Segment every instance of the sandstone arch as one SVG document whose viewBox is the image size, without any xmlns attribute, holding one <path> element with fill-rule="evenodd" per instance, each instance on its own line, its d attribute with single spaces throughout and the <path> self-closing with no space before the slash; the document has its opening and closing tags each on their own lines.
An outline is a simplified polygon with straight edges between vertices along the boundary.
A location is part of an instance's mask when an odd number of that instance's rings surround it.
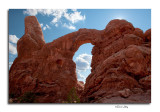
<svg viewBox="0 0 160 112">
<path fill-rule="evenodd" d="M 151 52 L 150 45 L 151 35 L 150 30 L 143 34 L 142 30 L 134 28 L 132 24 L 124 20 L 113 20 L 108 24 L 104 30 L 86 29 L 81 29 L 75 32 L 68 34 L 57 39 L 52 42 L 46 44 L 44 40 L 43 34 L 40 26 L 35 16 L 29 16 L 25 18 L 25 33 L 22 37 L 17 44 L 18 55 L 10 69 L 9 74 L 9 94 L 15 94 L 15 97 L 18 97 L 29 91 L 36 93 L 38 102 L 53 102 L 60 103 L 66 100 L 68 93 L 72 87 L 76 87 L 78 92 L 80 89 L 81 102 L 98 102 L 105 103 L 111 100 L 103 100 L 103 98 L 109 98 L 123 96 L 121 97 L 128 96 L 124 94 L 132 95 L 130 93 L 137 95 L 136 91 L 141 92 L 141 94 L 148 94 L 144 92 L 150 88 L 149 78 L 151 74 Z M 85 86 L 83 92 L 83 84 L 77 81 L 76 70 L 75 64 L 72 59 L 74 54 L 82 44 L 86 43 L 90 43 L 94 45 L 92 52 L 93 56 L 91 66 L 92 67 L 91 74 L 87 78 Z M 133 102 L 135 101 L 123 99 L 124 102 Z M 148 99 L 144 101 L 137 101 L 140 102 L 150 102 L 149 96 Z M 117 101 L 116 99 L 114 103 L 122 103 Z M 148 86 L 144 85 L 145 80 Z M 140 95 L 141 97 L 145 95 Z"/>
</svg>

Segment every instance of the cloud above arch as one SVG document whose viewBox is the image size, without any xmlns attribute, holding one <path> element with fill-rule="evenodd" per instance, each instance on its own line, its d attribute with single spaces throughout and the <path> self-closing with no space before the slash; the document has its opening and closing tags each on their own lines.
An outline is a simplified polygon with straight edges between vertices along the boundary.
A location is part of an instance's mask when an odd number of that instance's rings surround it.
<svg viewBox="0 0 160 112">
<path fill-rule="evenodd" d="M 84 21 L 86 18 L 86 16 L 81 14 L 81 12 L 76 9 L 27 9 L 22 12 L 26 15 L 35 16 L 39 14 L 40 14 L 44 16 L 48 16 L 52 17 L 52 20 L 49 22 L 56 27 L 58 27 L 60 25 L 63 27 L 67 28 L 71 30 L 75 30 L 77 28 L 73 25 L 76 25 L 74 24 L 80 21 Z M 63 22 L 64 20 L 65 22 L 65 23 Z"/>
</svg>

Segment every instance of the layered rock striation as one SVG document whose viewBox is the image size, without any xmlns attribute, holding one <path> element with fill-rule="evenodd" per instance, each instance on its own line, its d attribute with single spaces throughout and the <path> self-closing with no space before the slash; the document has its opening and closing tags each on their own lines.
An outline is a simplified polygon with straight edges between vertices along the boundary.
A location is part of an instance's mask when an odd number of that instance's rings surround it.
<svg viewBox="0 0 160 112">
<path fill-rule="evenodd" d="M 14 98 L 20 97 L 27 92 L 33 92 L 36 96 L 36 102 L 41 103 L 61 103 L 67 101 L 68 94 L 74 87 L 82 103 L 151 103 L 151 29 L 147 30 L 144 34 L 141 29 L 132 27 L 134 26 L 125 20 L 114 20 L 110 21 L 104 30 L 86 29 L 80 29 L 77 31 L 63 36 L 49 43 L 45 43 L 41 27 L 37 20 L 35 16 L 29 16 L 25 18 L 25 33 L 19 40 L 17 44 L 18 57 L 15 60 L 9 71 L 9 93 L 14 94 Z M 77 80 L 76 70 L 76 66 L 72 59 L 75 53 L 81 45 L 86 43 L 90 43 L 94 46 L 92 51 L 91 74 L 87 77 L 85 85 Z"/>
</svg>

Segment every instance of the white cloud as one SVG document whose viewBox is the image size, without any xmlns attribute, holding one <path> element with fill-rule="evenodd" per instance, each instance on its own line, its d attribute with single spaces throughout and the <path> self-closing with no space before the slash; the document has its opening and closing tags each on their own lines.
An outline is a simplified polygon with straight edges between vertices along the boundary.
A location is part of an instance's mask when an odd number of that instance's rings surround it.
<svg viewBox="0 0 160 112">
<path fill-rule="evenodd" d="M 64 17 L 68 20 L 72 22 L 73 24 L 79 21 L 84 20 L 85 20 L 85 16 L 86 15 L 82 16 L 80 11 L 79 13 L 77 10 L 74 10 L 73 13 L 64 13 Z"/>
<path fill-rule="evenodd" d="M 26 10 L 22 13 L 29 15 L 36 16 L 38 14 L 50 16 L 54 17 L 53 18 L 51 22 L 51 23 L 57 27 L 62 23 L 62 25 L 64 24 L 60 21 L 63 19 L 67 20 L 71 25 L 71 23 L 73 24 L 79 21 L 82 21 L 86 19 L 85 15 L 82 15 L 80 11 L 77 11 L 77 9 L 72 9 L 70 12 L 66 9 L 28 9 Z M 65 28 L 70 28 L 74 29 L 76 27 L 67 27 Z M 73 26 L 72 24 L 71 26 Z"/>
<path fill-rule="evenodd" d="M 88 69 L 89 69 L 90 65 L 89 62 L 82 58 L 78 57 L 78 59 L 76 59 L 76 66 L 78 70 L 80 70 L 84 71 Z"/>
<path fill-rule="evenodd" d="M 85 76 L 81 74 L 81 71 L 77 70 L 76 71 L 78 80 L 85 81 Z"/>
<path fill-rule="evenodd" d="M 9 35 L 9 52 L 14 55 L 18 54 L 17 53 L 17 43 L 19 39 L 16 35 Z"/>
<path fill-rule="evenodd" d="M 93 55 L 86 54 L 82 54 L 78 56 L 75 61 L 76 65 L 76 71 L 78 79 L 79 80 L 83 80 L 84 82 L 85 76 L 81 74 L 83 73 L 81 72 L 86 72 L 84 71 L 91 69 L 90 64 L 91 64 L 92 56 Z"/>
<path fill-rule="evenodd" d="M 55 24 L 56 27 L 58 27 L 58 24 Z"/>
<path fill-rule="evenodd" d="M 49 27 L 46 23 L 46 28 L 50 29 L 50 25 Z"/>
<path fill-rule="evenodd" d="M 72 11 L 77 11 L 77 9 L 72 9 Z"/>
<path fill-rule="evenodd" d="M 76 27 L 70 24 L 68 26 L 65 22 L 63 25 L 63 27 L 65 27 L 71 30 L 75 30 L 76 28 Z"/>
<path fill-rule="evenodd" d="M 17 50 L 16 46 L 11 43 L 9 43 L 9 51 L 11 54 L 16 55 L 17 54 Z"/>
<path fill-rule="evenodd" d="M 41 23 L 40 26 L 43 27 L 43 23 Z"/>
<path fill-rule="evenodd" d="M 82 54 L 78 56 L 75 61 L 76 63 L 76 69 L 82 71 L 87 71 L 85 70 L 90 69 L 90 65 L 92 57 L 92 55 L 86 54 Z"/>
<path fill-rule="evenodd" d="M 76 59 L 83 59 L 87 61 L 87 62 L 91 62 L 92 56 L 93 55 L 85 54 L 87 53 L 79 55 Z"/>
<path fill-rule="evenodd" d="M 42 29 L 44 30 L 48 29 L 52 29 L 51 28 L 48 24 L 45 25 L 42 23 L 40 24 Z"/>
<path fill-rule="evenodd" d="M 43 27 L 43 30 L 46 30 L 46 27 Z"/>
<path fill-rule="evenodd" d="M 33 16 L 37 15 L 38 13 L 37 9 L 28 9 L 26 10 L 22 13 L 27 14 Z"/>
<path fill-rule="evenodd" d="M 19 37 L 18 39 L 16 35 L 9 35 L 9 41 L 16 44 L 19 39 Z"/>
<path fill-rule="evenodd" d="M 9 69 L 13 63 L 14 62 L 9 62 Z"/>
</svg>

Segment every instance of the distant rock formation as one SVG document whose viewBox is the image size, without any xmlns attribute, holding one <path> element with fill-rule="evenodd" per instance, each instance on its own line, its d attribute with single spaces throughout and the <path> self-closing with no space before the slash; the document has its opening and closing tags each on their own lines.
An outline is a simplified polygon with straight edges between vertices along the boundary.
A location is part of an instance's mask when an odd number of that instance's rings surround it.
<svg viewBox="0 0 160 112">
<path fill-rule="evenodd" d="M 118 19 L 110 21 L 104 30 L 86 29 L 80 29 L 77 31 L 63 36 L 49 43 L 45 43 L 43 35 L 42 30 L 38 21 L 35 16 L 29 16 L 25 18 L 25 33 L 19 40 L 17 44 L 18 57 L 14 61 L 10 69 L 9 74 L 9 94 L 13 96 L 13 99 L 23 96 L 27 92 L 33 92 L 36 96 L 36 102 L 41 103 L 61 103 L 67 101 L 68 95 L 72 88 L 75 88 L 78 95 L 82 103 L 151 103 L 151 29 L 147 30 L 144 34 L 141 29 L 132 27 L 134 26 L 125 20 L 118 20 Z M 91 74 L 87 77 L 85 85 L 77 80 L 76 69 L 76 65 L 72 60 L 75 53 L 81 45 L 86 43 L 90 43 L 94 46 L 92 51 Z"/>
</svg>

